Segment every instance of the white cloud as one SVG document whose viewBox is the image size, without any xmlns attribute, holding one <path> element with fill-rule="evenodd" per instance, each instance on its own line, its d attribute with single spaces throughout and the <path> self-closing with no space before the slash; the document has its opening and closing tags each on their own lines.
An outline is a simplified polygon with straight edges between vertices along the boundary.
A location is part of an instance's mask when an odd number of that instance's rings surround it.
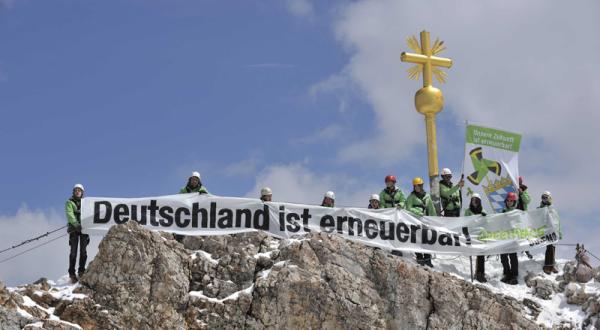
<svg viewBox="0 0 600 330">
<path fill-rule="evenodd" d="M 303 18 L 311 20 L 314 18 L 314 8 L 312 3 L 308 0 L 286 0 L 286 7 L 289 13 L 299 18 Z"/>
<path fill-rule="evenodd" d="M 439 37 L 446 42 L 448 49 L 443 55 L 454 59 L 454 66 L 450 69 L 448 83 L 442 86 L 446 101 L 446 116 L 454 116 L 456 122 L 468 120 L 524 133 L 520 170 L 528 179 L 536 199 L 539 192 L 546 189 L 553 191 L 558 202 L 569 212 L 591 212 L 597 204 L 595 176 L 600 157 L 600 149 L 593 146 L 600 123 L 600 112 L 596 108 L 600 101 L 600 68 L 594 55 L 600 53 L 600 40 L 597 36 L 600 26 L 597 16 L 600 2 L 584 1 L 575 6 L 566 2 L 524 1 L 485 2 L 457 1 L 403 2 L 390 0 L 353 2 L 340 8 L 334 23 L 335 37 L 351 56 L 347 64 L 342 70 L 316 85 L 329 86 L 343 77 L 352 81 L 345 85 L 358 87 L 374 111 L 376 126 L 370 139 L 345 146 L 339 152 L 339 160 L 383 166 L 399 162 L 411 162 L 416 148 L 423 148 L 425 138 L 423 117 L 414 110 L 414 94 L 421 84 L 408 79 L 406 71 L 411 65 L 399 61 L 401 51 L 410 51 L 404 39 L 410 35 L 417 35 L 425 27 L 432 32 L 432 39 Z M 340 93 L 339 88 L 332 88 L 332 93 Z"/>
<path fill-rule="evenodd" d="M 336 194 L 336 205 L 343 206 L 366 207 L 370 195 L 380 191 L 382 187 L 366 184 L 356 179 L 343 174 L 321 173 L 315 173 L 302 164 L 287 164 L 283 165 L 275 165 L 267 167 L 258 175 L 255 185 L 246 197 L 258 197 L 261 188 L 267 186 L 273 190 L 273 200 L 286 202 L 312 204 L 317 205 L 321 203 L 324 193 L 329 190 L 333 190 Z"/>
<path fill-rule="evenodd" d="M 292 140 L 292 144 L 310 144 L 339 139 L 344 131 L 342 126 L 338 124 L 331 124 L 317 130 L 312 134 L 308 136 L 301 138 Z"/>
<path fill-rule="evenodd" d="M 68 235 L 41 247 L 33 250 L 6 262 L 0 264 L 0 279 L 9 286 L 30 283 L 42 277 L 46 277 L 52 280 L 56 280 L 63 275 L 67 274 L 69 250 Z M 0 216 L 0 225 L 3 229 L 0 233 L 0 241 L 2 245 L 0 249 L 4 249 L 45 233 L 61 227 L 67 223 L 65 217 L 53 210 L 47 211 L 31 210 L 23 205 L 14 216 Z M 49 241 L 66 233 L 66 228 L 50 235 L 49 236 L 4 253 L 0 255 L 0 261 L 8 258 L 35 246 Z M 91 236 L 91 241 L 88 247 L 88 263 L 94 258 L 101 236 Z"/>
<path fill-rule="evenodd" d="M 252 156 L 252 157 L 230 164 L 224 167 L 222 171 L 223 175 L 233 177 L 250 177 L 254 176 L 258 169 L 258 165 L 261 163 L 259 157 Z"/>
</svg>

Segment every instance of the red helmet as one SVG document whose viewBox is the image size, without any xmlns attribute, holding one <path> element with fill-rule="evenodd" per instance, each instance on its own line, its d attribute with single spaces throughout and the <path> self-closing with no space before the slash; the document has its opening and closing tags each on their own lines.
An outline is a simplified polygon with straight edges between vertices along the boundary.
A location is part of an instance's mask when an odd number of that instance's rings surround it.
<svg viewBox="0 0 600 330">
<path fill-rule="evenodd" d="M 511 201 L 516 202 L 517 200 L 517 195 L 513 192 L 509 192 L 506 197 L 506 201 Z"/>
<path fill-rule="evenodd" d="M 388 175 L 385 177 L 385 181 L 384 182 L 388 183 L 386 182 L 391 181 L 395 183 L 397 182 L 396 177 L 393 175 Z"/>
</svg>

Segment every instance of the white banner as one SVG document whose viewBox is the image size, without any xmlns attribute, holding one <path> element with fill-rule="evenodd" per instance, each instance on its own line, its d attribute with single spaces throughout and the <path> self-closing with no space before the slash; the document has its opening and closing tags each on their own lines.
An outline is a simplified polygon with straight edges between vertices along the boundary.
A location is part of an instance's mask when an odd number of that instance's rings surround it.
<svg viewBox="0 0 600 330">
<path fill-rule="evenodd" d="M 225 235 L 259 230 L 280 238 L 290 238 L 310 232 L 336 233 L 347 239 L 368 245 L 387 249 L 428 253 L 468 255 L 490 255 L 528 250 L 536 246 L 543 246 L 557 241 L 559 236 L 559 216 L 553 208 L 542 208 L 527 212 L 518 211 L 502 214 L 453 218 L 433 217 L 417 217 L 404 210 L 390 209 L 375 210 L 362 208 L 332 208 L 310 205 L 270 202 L 265 203 L 255 199 L 211 196 L 192 193 L 156 197 L 136 198 L 107 198 L 87 197 L 82 200 L 81 215 L 82 232 L 87 233 L 104 232 L 114 225 L 133 220 L 149 230 L 163 231 L 186 235 Z"/>
<path fill-rule="evenodd" d="M 483 208 L 489 213 L 501 213 L 504 207 L 504 200 L 509 192 L 517 193 L 518 163 L 518 155 L 520 147 L 521 135 L 495 129 L 480 126 L 468 125 L 466 129 L 466 142 L 463 172 L 465 176 L 465 185 L 466 193 L 462 203 L 463 210 L 469 207 L 470 197 L 473 193 L 478 193 L 481 197 Z"/>
</svg>

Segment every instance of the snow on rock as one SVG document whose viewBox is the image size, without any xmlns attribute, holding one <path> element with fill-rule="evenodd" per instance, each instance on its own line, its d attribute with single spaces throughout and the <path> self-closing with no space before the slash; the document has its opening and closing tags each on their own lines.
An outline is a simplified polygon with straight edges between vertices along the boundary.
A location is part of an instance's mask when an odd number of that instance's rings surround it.
<svg viewBox="0 0 600 330">
<path fill-rule="evenodd" d="M 469 257 L 434 256 L 432 269 L 416 265 L 413 254 L 406 252 L 401 258 L 383 250 L 354 243 L 334 235 L 314 234 L 287 240 L 279 240 L 259 232 L 211 237 L 185 237 L 182 244 L 167 235 L 149 232 L 133 223 L 113 227 L 101 243 L 98 255 L 78 284 L 70 285 L 68 275 L 53 281 L 40 280 L 33 284 L 15 288 L 6 288 L 0 283 L 0 329 L 33 329 L 37 328 L 82 329 L 156 328 L 191 329 L 232 328 L 382 328 L 405 329 L 531 329 L 542 328 L 565 329 L 600 329 L 600 271 L 594 271 L 595 279 L 585 284 L 575 282 L 573 274 L 576 265 L 566 260 L 558 260 L 560 274 L 545 275 L 542 271 L 543 251 L 531 251 L 536 257 L 532 260 L 520 255 L 518 286 L 501 283 L 502 266 L 495 255 L 486 260 L 487 283 L 471 283 Z"/>
</svg>

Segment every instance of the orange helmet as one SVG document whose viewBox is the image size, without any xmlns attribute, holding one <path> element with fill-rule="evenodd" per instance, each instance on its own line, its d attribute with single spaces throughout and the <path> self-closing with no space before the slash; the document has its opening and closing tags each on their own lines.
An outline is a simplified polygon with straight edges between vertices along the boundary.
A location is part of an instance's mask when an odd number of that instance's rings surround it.
<svg viewBox="0 0 600 330">
<path fill-rule="evenodd" d="M 511 201 L 516 202 L 517 200 L 517 195 L 513 192 L 509 192 L 506 197 L 506 201 Z"/>
<path fill-rule="evenodd" d="M 397 182 L 396 177 L 393 175 L 387 175 L 384 182 L 387 183 L 389 181 L 391 181 L 395 183 Z"/>
</svg>

